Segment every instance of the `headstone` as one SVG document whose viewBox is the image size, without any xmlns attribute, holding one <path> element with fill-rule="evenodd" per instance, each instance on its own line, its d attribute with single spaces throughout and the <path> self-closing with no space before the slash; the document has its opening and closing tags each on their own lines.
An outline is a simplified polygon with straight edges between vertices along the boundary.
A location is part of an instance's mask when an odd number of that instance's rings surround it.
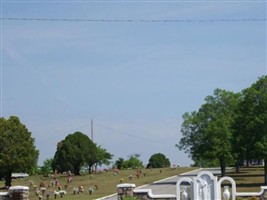
<svg viewBox="0 0 267 200">
<path fill-rule="evenodd" d="M 216 199 L 216 189 L 217 177 L 214 177 L 213 174 L 207 171 L 205 172 L 200 172 L 194 181 L 195 183 L 195 188 L 196 190 L 194 194 L 196 196 L 195 199 L 200 200 L 212 200 Z"/>
<path fill-rule="evenodd" d="M 13 200 L 29 200 L 29 187 L 25 186 L 11 186 L 9 189 L 10 199 Z"/>
<path fill-rule="evenodd" d="M 7 192 L 0 192 L 0 200 L 10 200 L 10 194 Z"/>
<path fill-rule="evenodd" d="M 129 197 L 133 197 L 133 190 L 134 190 L 136 186 L 135 184 L 123 183 L 125 184 L 121 184 L 117 185 L 117 188 L 118 200 L 124 199 L 122 198 L 126 196 Z"/>
<path fill-rule="evenodd" d="M 212 200 L 217 199 L 217 177 L 213 176 L 212 172 L 206 171 L 202 171 L 195 177 L 182 177 L 178 180 L 177 185 L 177 199 L 180 200 L 180 199 L 185 200 L 190 197 L 191 199 L 196 200 Z M 187 185 L 186 190 L 184 185 L 186 182 L 188 186 Z M 181 192 L 183 192 L 182 196 L 181 197 Z"/>
</svg>

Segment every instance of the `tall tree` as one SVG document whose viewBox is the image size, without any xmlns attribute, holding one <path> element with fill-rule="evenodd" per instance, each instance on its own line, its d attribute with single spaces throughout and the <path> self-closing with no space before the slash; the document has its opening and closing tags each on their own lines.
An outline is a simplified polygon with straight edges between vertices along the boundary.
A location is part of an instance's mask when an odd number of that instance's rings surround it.
<svg viewBox="0 0 267 200">
<path fill-rule="evenodd" d="M 116 168 L 121 169 L 123 168 L 124 159 L 120 157 L 119 159 L 115 161 L 115 164 L 114 164 Z"/>
<path fill-rule="evenodd" d="M 28 130 L 25 125 L 20 122 L 19 118 L 15 116 L 12 116 L 8 119 L 0 118 L 0 168 L 1 174 L 5 175 L 5 186 L 11 186 L 12 178 L 12 173 L 16 172 L 20 172 L 31 173 L 37 165 L 38 155 L 39 157 L 39 152 L 36 148 L 34 142 L 35 144 L 34 138 L 32 138 L 31 134 Z"/>
<path fill-rule="evenodd" d="M 98 146 L 96 147 L 96 151 L 94 155 L 95 156 L 90 157 L 86 162 L 86 167 L 88 167 L 88 171 L 90 175 L 91 174 L 94 168 L 95 170 L 96 173 L 97 171 L 97 166 L 101 166 L 103 164 L 109 165 L 110 163 L 110 161 L 113 157 L 113 155 L 108 152 L 107 151 L 106 149 L 102 148 L 100 147 L 102 146 Z"/>
<path fill-rule="evenodd" d="M 125 160 L 124 160 L 123 164 L 123 168 L 125 169 L 130 168 L 142 168 L 143 166 L 143 164 L 141 160 L 139 159 L 140 155 L 138 154 L 132 154 L 134 155 L 130 155 L 129 159 Z"/>
<path fill-rule="evenodd" d="M 149 162 L 149 166 L 153 167 L 154 168 L 169 167 L 170 167 L 170 160 L 167 158 L 166 157 L 164 154 L 160 153 L 155 153 L 157 154 L 154 154 L 150 157 Z"/>
<path fill-rule="evenodd" d="M 181 131 L 183 135 L 177 146 L 179 149 L 184 150 L 189 153 L 193 160 L 200 162 L 202 160 L 207 160 L 211 161 L 217 159 L 220 164 L 222 177 L 225 175 L 226 168 L 226 164 L 233 161 L 234 159 L 232 152 L 232 145 L 231 140 L 233 131 L 232 128 L 233 123 L 236 116 L 236 111 L 239 95 L 225 90 L 217 89 L 214 92 L 213 96 L 207 96 L 204 103 L 197 112 L 185 113 L 183 116 L 184 121 L 182 125 Z"/>
<path fill-rule="evenodd" d="M 56 152 L 53 160 L 52 165 L 53 170 L 57 170 L 60 172 L 71 170 L 75 175 L 80 175 L 80 170 L 82 166 L 86 163 L 94 163 L 97 153 L 97 148 L 95 144 L 90 140 L 88 136 L 80 132 L 76 132 L 72 134 L 70 134 L 62 141 L 58 143 Z"/>
<path fill-rule="evenodd" d="M 47 159 L 43 161 L 43 166 L 41 166 L 41 170 L 40 168 L 42 174 L 46 174 L 46 175 L 50 173 L 51 173 L 52 169 L 52 165 L 53 159 L 51 158 L 49 159 Z"/>
<path fill-rule="evenodd" d="M 267 185 L 267 76 L 262 76 L 254 83 L 250 87 L 243 90 L 242 95 L 239 106 L 239 113 L 236 121 L 235 128 L 235 138 L 238 138 L 237 142 L 237 146 L 242 150 L 240 154 L 240 158 L 243 158 L 249 161 L 252 159 L 265 159 L 265 176 L 264 180 Z"/>
<path fill-rule="evenodd" d="M 97 149 L 97 154 L 95 163 L 96 167 L 98 166 L 102 166 L 104 163 L 104 165 L 108 165 L 112 162 L 110 161 L 113 157 L 113 155 L 108 152 L 107 151 L 106 149 L 102 148 L 100 147 L 102 146 L 98 146 Z"/>
</svg>

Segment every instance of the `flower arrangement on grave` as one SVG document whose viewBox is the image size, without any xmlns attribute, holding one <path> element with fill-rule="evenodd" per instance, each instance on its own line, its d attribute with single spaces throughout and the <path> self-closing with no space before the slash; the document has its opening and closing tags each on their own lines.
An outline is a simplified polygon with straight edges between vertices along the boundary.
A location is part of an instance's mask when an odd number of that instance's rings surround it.
<svg viewBox="0 0 267 200">
<path fill-rule="evenodd" d="M 78 195 L 79 191 L 78 187 L 74 186 L 73 191 L 74 196 L 77 192 Z"/>
<path fill-rule="evenodd" d="M 35 192 L 35 193 L 38 197 L 40 193 L 40 190 L 36 189 Z"/>
<path fill-rule="evenodd" d="M 61 197 L 64 197 L 62 196 L 66 194 L 66 191 L 64 190 L 60 190 L 59 193 Z"/>
<path fill-rule="evenodd" d="M 39 185 L 39 187 L 46 187 L 46 184 L 43 182 L 42 181 Z"/>
<path fill-rule="evenodd" d="M 46 190 L 46 187 L 40 187 L 40 192 L 41 190 L 42 194 L 44 194 Z"/>
<path fill-rule="evenodd" d="M 65 184 L 64 187 L 65 190 L 67 190 L 68 184 Z"/>
<path fill-rule="evenodd" d="M 89 190 L 89 195 L 92 195 L 93 191 L 94 193 L 94 188 L 90 187 Z"/>
<path fill-rule="evenodd" d="M 49 191 L 46 195 L 46 199 L 49 200 L 50 199 L 50 195 Z"/>
<path fill-rule="evenodd" d="M 30 187 L 34 185 L 34 183 L 31 179 L 29 182 Z"/>
<path fill-rule="evenodd" d="M 83 194 L 84 190 L 83 186 L 79 186 L 78 189 L 81 194 L 82 192 Z"/>
</svg>

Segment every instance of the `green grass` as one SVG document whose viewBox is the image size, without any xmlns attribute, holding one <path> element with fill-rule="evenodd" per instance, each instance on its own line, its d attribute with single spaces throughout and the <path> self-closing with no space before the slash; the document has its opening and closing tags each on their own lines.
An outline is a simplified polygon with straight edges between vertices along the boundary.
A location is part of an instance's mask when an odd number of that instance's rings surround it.
<svg viewBox="0 0 267 200">
<path fill-rule="evenodd" d="M 179 168 L 172 170 L 168 168 L 156 169 L 142 169 L 142 173 L 139 179 L 135 177 L 135 170 L 124 170 L 120 171 L 118 175 L 114 175 L 113 171 L 99 173 L 99 174 L 88 175 L 74 176 L 72 182 L 68 184 L 67 193 L 64 197 L 64 199 L 73 200 L 79 199 L 80 200 L 96 199 L 102 197 L 113 194 L 117 192 L 116 186 L 122 181 L 124 183 L 134 183 L 137 187 L 145 184 L 149 184 L 155 181 L 160 180 L 164 178 L 176 175 L 195 169 L 196 168 L 191 168 Z M 20 185 L 29 186 L 32 180 L 36 186 L 39 187 L 40 183 L 43 182 L 48 185 L 52 179 L 52 177 L 33 176 L 26 179 L 16 179 L 12 181 L 12 185 Z M 67 183 L 67 175 L 58 175 L 58 179 L 60 184 L 63 188 Z M 77 187 L 80 186 L 84 186 L 84 193 L 77 195 L 73 195 L 73 187 Z M 30 200 L 38 199 L 38 198 L 33 187 L 30 187 Z M 53 193 L 54 189 L 53 187 L 47 187 L 47 192 L 51 193 L 50 199 L 54 199 Z M 98 190 L 96 190 L 89 196 L 89 187 L 95 188 L 95 184 L 98 186 Z M 130 182 L 128 176 L 132 175 L 133 178 Z M 0 186 L 3 187 L 5 182 L 1 181 Z M 46 199 L 44 194 L 42 199 Z"/>
<path fill-rule="evenodd" d="M 88 175 L 74 176 L 72 182 L 68 185 L 67 189 L 67 193 L 63 199 L 74 200 L 78 199 L 81 200 L 95 199 L 116 193 L 117 191 L 116 186 L 120 183 L 121 179 L 123 183 L 134 183 L 137 187 L 145 184 L 149 184 L 155 181 L 163 179 L 172 176 L 180 174 L 184 172 L 190 171 L 196 168 L 180 168 L 173 170 L 166 168 L 161 169 L 143 169 L 140 177 L 138 180 L 135 176 L 135 170 L 124 170 L 120 171 L 118 175 L 114 175 L 112 171 L 99 173 L 99 174 Z M 256 192 L 260 191 L 260 186 L 262 186 L 264 181 L 264 172 L 263 167 L 251 167 L 247 168 L 241 168 L 239 173 L 229 172 L 225 175 L 232 177 L 236 181 L 237 187 L 237 192 Z M 12 185 L 20 185 L 29 186 L 30 181 L 33 181 L 38 188 L 41 181 L 48 185 L 52 179 L 52 177 L 32 176 L 26 179 L 16 179 L 12 181 Z M 73 195 L 73 188 L 81 185 L 84 187 L 84 193 L 77 195 Z M 58 175 L 59 182 L 63 188 L 67 183 L 67 175 Z M 35 193 L 33 187 L 30 187 L 30 199 L 33 200 L 38 199 L 38 197 Z M 50 199 L 54 199 L 53 194 L 54 188 L 48 186 L 46 191 L 51 193 Z M 95 184 L 98 186 L 98 190 L 96 190 L 89 196 L 89 187 L 95 188 Z M 4 183 L 2 180 L 0 183 L 0 187 L 4 187 Z M 133 178 L 131 181 L 127 178 L 132 174 Z M 42 199 L 46 199 L 44 194 Z M 160 170 L 162 171 L 160 174 Z"/>
<path fill-rule="evenodd" d="M 240 173 L 237 173 L 233 171 L 229 173 L 228 173 L 225 175 L 231 177 L 235 180 L 237 188 L 237 192 L 259 192 L 260 190 L 260 186 L 263 186 L 264 180 L 264 168 L 262 167 L 255 166 L 253 167 L 254 166 L 246 168 L 247 167 L 240 168 Z"/>
</svg>

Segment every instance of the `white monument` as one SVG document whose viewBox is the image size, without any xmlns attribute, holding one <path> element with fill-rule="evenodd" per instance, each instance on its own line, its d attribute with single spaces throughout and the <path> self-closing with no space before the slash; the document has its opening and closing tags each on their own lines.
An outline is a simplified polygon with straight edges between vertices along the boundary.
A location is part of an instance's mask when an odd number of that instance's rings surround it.
<svg viewBox="0 0 267 200">
<path fill-rule="evenodd" d="M 236 192 L 236 184 L 234 180 L 230 177 L 222 177 L 220 180 L 209 171 L 202 171 L 196 176 L 186 177 L 182 177 L 177 181 L 176 188 L 176 194 L 177 200 L 186 200 L 190 199 L 193 200 L 215 200 L 222 199 L 222 195 L 224 200 L 235 200 L 237 196 L 241 197 L 264 196 L 267 191 L 267 186 L 261 186 L 261 192 Z M 227 181 L 230 186 L 224 186 L 223 191 L 222 190 L 222 183 Z"/>
</svg>

